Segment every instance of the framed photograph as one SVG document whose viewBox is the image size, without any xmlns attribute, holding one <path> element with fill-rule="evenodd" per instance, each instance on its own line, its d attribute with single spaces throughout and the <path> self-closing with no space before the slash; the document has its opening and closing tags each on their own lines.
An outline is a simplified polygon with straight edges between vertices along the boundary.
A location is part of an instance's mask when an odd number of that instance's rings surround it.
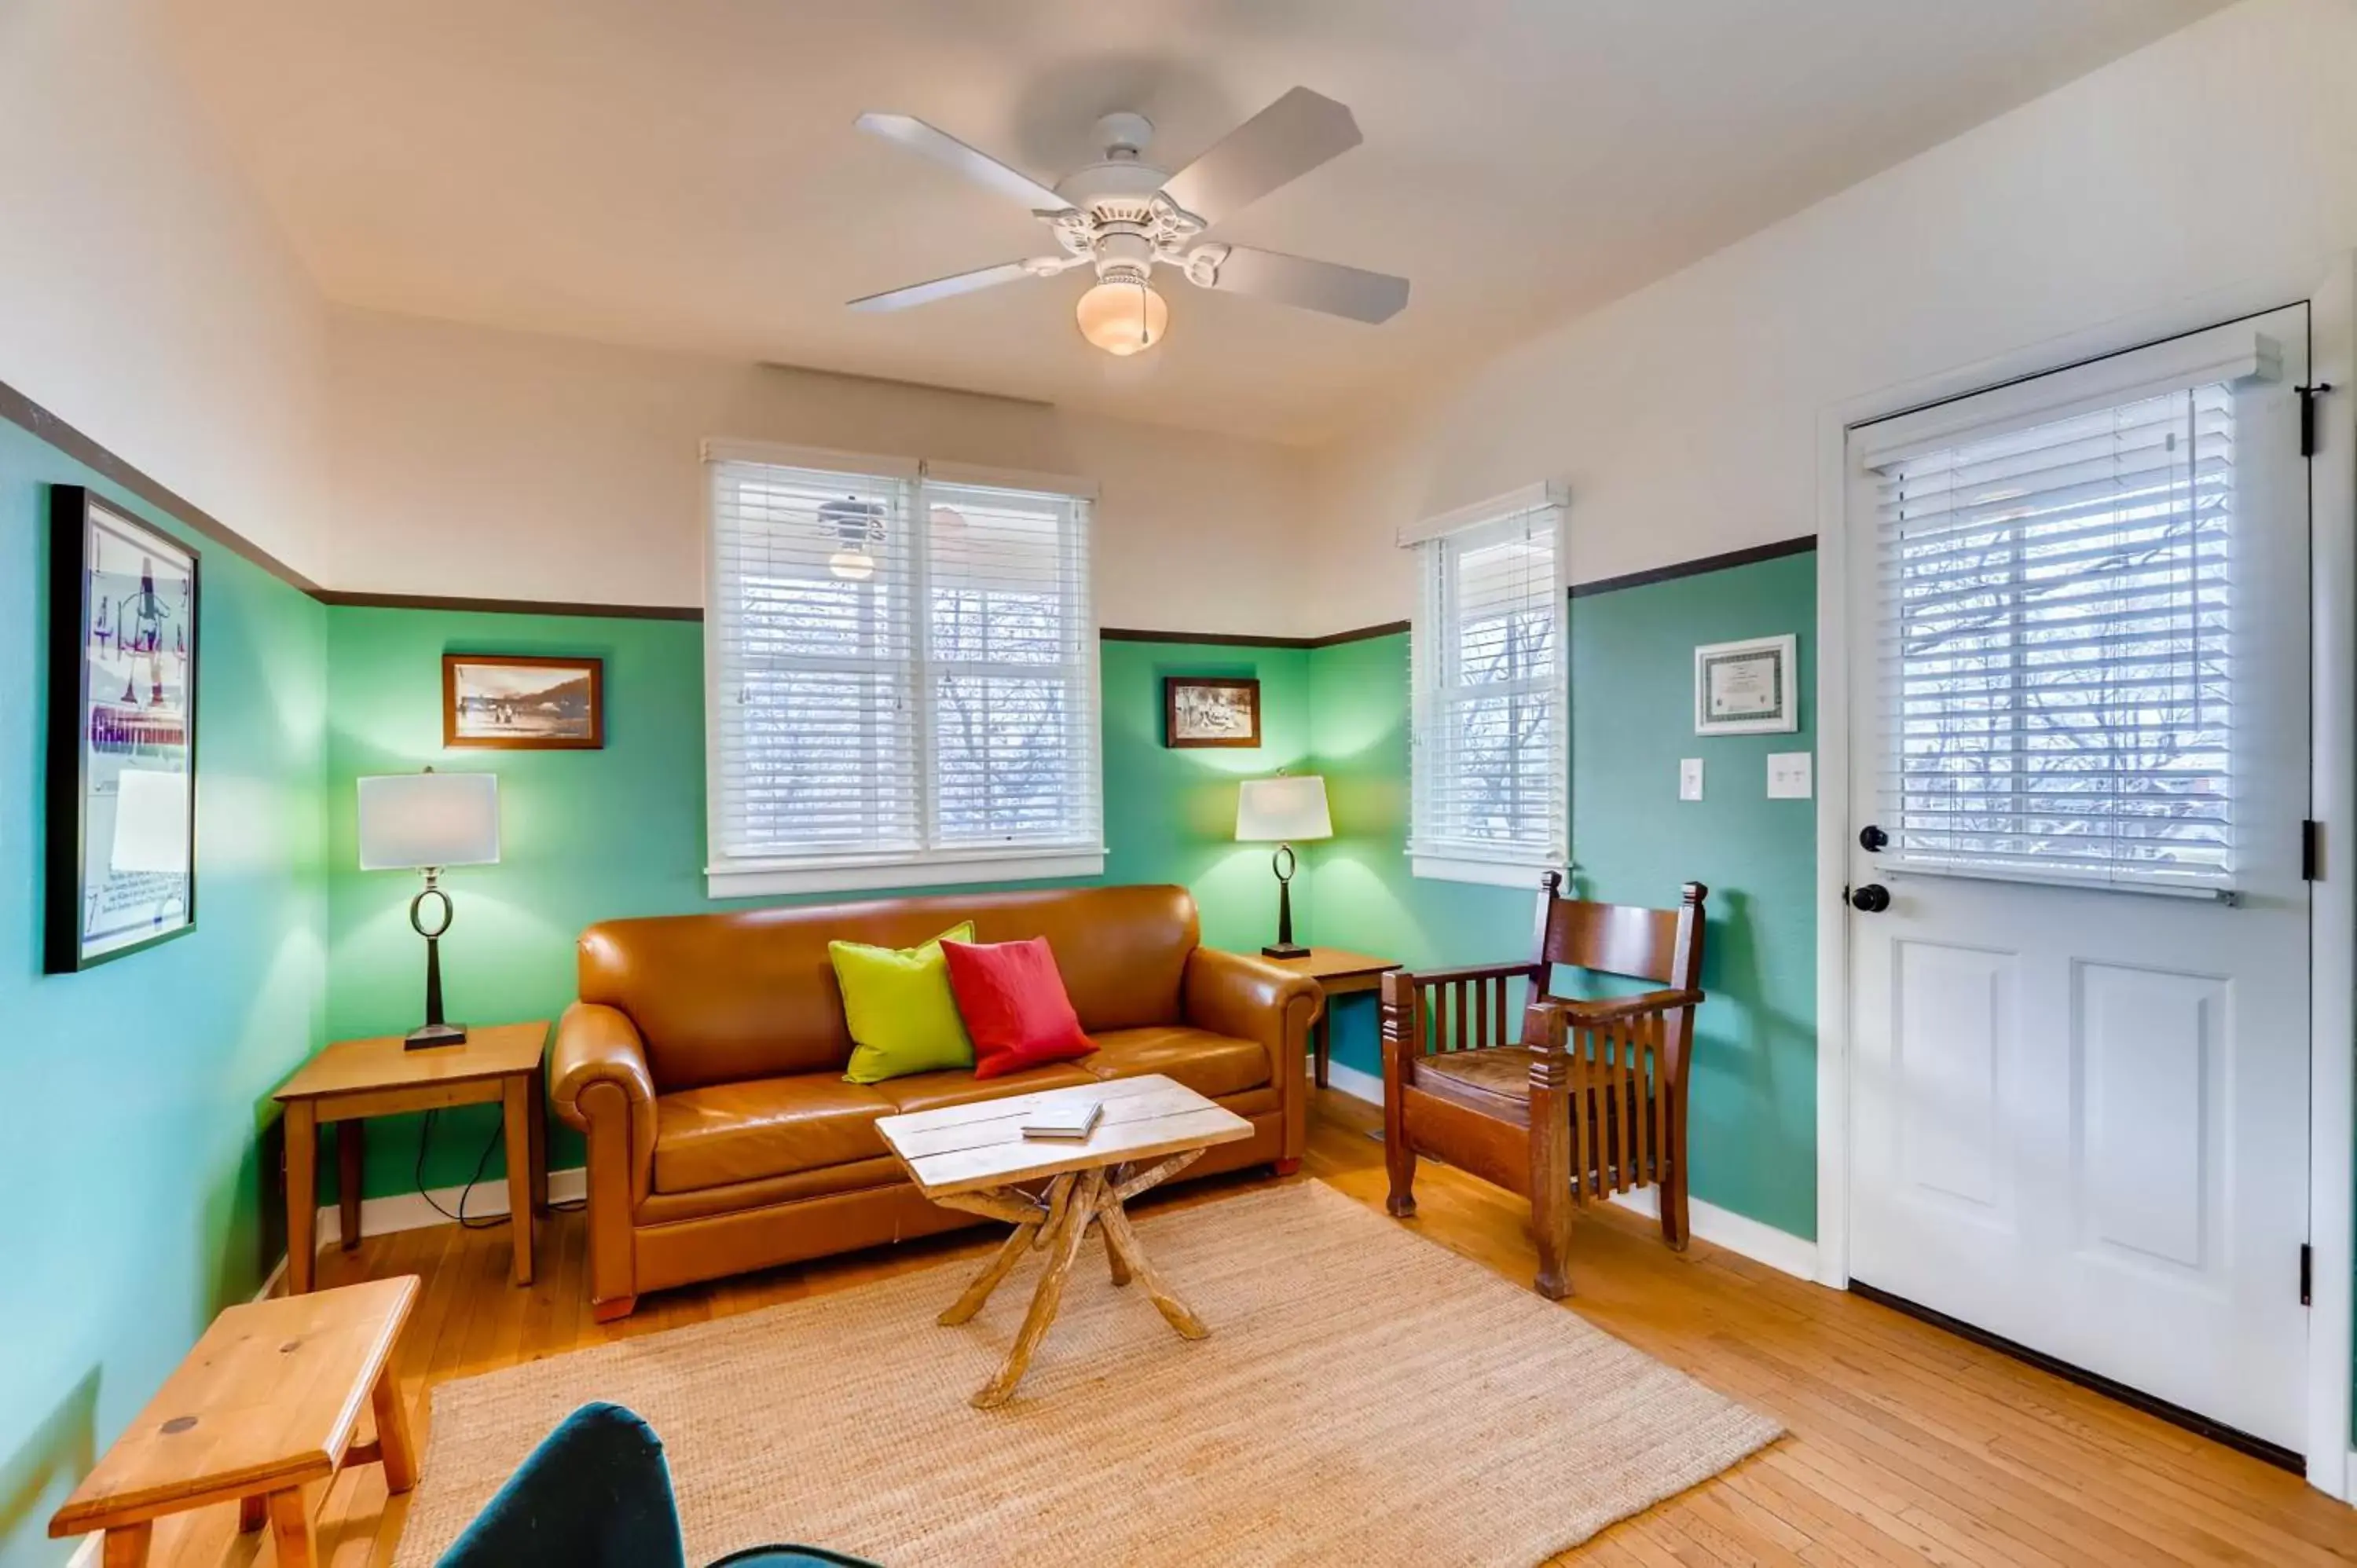
<svg viewBox="0 0 2357 1568">
<path fill-rule="evenodd" d="M 604 742 L 601 659 L 451 654 L 443 658 L 444 745 L 451 748 L 534 749 L 600 749 Z"/>
<path fill-rule="evenodd" d="M 195 792 L 199 581 L 197 553 L 80 487 L 52 486 L 47 761 L 47 897 L 44 967 L 50 973 L 72 972 L 137 951 L 195 929 Z"/>
<path fill-rule="evenodd" d="M 1224 747 L 1257 747 L 1260 744 L 1260 681 L 1252 679 L 1165 677 L 1166 716 L 1165 745 L 1167 748 Z"/>
<path fill-rule="evenodd" d="M 1699 736 L 1787 733 L 1798 730 L 1796 636 L 1784 636 L 1696 647 L 1695 653 L 1695 733 Z"/>
</svg>

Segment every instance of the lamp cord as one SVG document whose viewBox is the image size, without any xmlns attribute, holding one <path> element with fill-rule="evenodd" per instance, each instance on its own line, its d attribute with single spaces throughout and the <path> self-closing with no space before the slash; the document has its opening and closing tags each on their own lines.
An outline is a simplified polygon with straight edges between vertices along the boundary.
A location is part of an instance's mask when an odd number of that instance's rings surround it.
<svg viewBox="0 0 2357 1568">
<path fill-rule="evenodd" d="M 427 1152 L 438 1111 L 427 1110 L 425 1114 L 418 1139 L 414 1177 L 417 1193 L 437 1213 L 466 1230 L 486 1230 L 506 1223 L 511 1217 L 504 1215 L 470 1219 L 466 1215 L 468 1200 L 476 1186 L 481 1181 L 491 1154 L 502 1139 L 502 1128 L 496 1122 L 476 1162 L 472 1175 L 462 1188 L 456 1214 L 443 1208 L 425 1186 L 425 1170 Z"/>
</svg>

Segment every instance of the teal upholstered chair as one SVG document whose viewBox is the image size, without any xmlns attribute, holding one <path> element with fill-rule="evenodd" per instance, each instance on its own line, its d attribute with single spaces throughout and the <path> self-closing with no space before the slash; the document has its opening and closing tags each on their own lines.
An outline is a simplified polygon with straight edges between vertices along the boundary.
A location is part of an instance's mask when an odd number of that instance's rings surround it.
<svg viewBox="0 0 2357 1568">
<path fill-rule="evenodd" d="M 439 1561 L 438 1568 L 686 1568 L 683 1541 L 662 1441 L 646 1423 L 628 1409 L 602 1402 L 578 1408 L 542 1442 Z M 801 1568 L 803 1564 L 876 1568 L 863 1560 L 802 1545 L 741 1550 L 717 1561 L 710 1568 Z"/>
</svg>

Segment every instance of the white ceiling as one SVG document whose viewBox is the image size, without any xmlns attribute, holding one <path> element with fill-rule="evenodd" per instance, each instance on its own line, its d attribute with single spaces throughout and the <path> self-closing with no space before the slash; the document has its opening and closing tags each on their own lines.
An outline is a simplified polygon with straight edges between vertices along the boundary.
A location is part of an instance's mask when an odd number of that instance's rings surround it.
<svg viewBox="0 0 2357 1568">
<path fill-rule="evenodd" d="M 286 0 L 170 0 L 189 73 L 319 285 L 334 300 L 386 310 L 995 391 L 1168 424 L 1311 441 L 1561 319 L 1616 296 L 2218 7 L 2220 0 L 414 0 L 366 5 Z M 1046 251 L 1048 234 L 1018 206 L 852 129 L 867 108 L 919 115 L 1049 183 L 1095 155 L 1088 128 L 1106 110 L 1137 109 L 1158 125 L 1149 159 L 1172 169 L 1296 83 L 1351 104 L 1365 144 L 1244 211 L 1220 231 L 1231 240 L 1408 275 L 1415 291 L 1400 317 L 1372 328 L 1170 284 L 1169 340 L 1138 360 L 1114 361 L 1080 340 L 1070 316 L 1085 274 L 1025 282 L 891 316 L 849 313 L 849 297 Z"/>
</svg>

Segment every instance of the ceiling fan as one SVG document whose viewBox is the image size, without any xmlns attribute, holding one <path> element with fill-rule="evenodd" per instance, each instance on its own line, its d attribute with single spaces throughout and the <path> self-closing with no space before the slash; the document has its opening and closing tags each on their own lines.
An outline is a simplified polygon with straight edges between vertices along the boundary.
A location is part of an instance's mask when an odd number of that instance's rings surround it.
<svg viewBox="0 0 2357 1568">
<path fill-rule="evenodd" d="M 1159 343 L 1167 331 L 1168 306 L 1149 282 L 1155 266 L 1176 268 L 1195 286 L 1257 296 L 1368 323 L 1383 322 L 1405 306 L 1410 284 L 1401 277 L 1201 238 L 1208 228 L 1359 144 L 1362 137 L 1348 107 L 1308 89 L 1297 86 L 1173 176 L 1141 160 L 1154 129 L 1146 116 L 1125 112 L 1104 115 L 1095 128 L 1105 155 L 1049 188 L 910 115 L 874 113 L 859 115 L 857 128 L 942 164 L 983 186 L 1023 202 L 1053 231 L 1060 252 L 1002 263 L 854 300 L 850 308 L 870 311 L 898 310 L 1028 277 L 1052 276 L 1086 264 L 1093 268 L 1098 282 L 1080 297 L 1076 312 L 1081 332 L 1092 344 L 1119 356 L 1133 354 Z"/>
</svg>

